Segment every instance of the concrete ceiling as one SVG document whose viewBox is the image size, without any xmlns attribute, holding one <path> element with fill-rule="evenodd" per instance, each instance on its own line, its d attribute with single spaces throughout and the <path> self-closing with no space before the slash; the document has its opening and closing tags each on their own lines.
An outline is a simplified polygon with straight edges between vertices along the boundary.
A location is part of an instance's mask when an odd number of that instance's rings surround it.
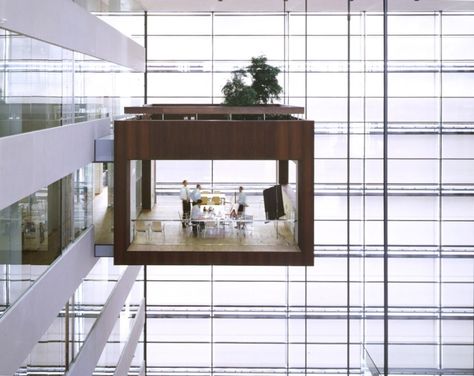
<svg viewBox="0 0 474 376">
<path fill-rule="evenodd" d="M 73 0 L 81 4 L 89 10 L 99 12 L 132 11 L 169 12 L 205 12 L 212 11 L 235 12 L 279 12 L 283 10 L 285 5 L 287 11 L 304 11 L 306 2 L 307 10 L 314 12 L 345 12 L 347 8 L 347 0 L 231 0 Z M 474 0 L 388 0 L 389 11 L 397 12 L 412 11 L 474 11 Z M 382 11 L 383 0 L 354 0 L 350 2 L 352 11 Z"/>
</svg>

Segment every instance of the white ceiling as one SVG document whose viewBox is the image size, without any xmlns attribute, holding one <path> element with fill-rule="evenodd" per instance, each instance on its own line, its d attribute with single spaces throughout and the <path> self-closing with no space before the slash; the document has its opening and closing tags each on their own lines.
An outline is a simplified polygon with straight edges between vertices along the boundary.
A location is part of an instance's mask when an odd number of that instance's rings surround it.
<svg viewBox="0 0 474 376">
<path fill-rule="evenodd" d="M 317 12 L 347 12 L 347 0 L 230 0 L 111 0 L 73 0 L 91 11 L 100 12 L 131 11 L 170 12 L 220 11 L 229 12 L 281 12 L 284 8 L 289 11 L 304 11 L 306 5 L 308 11 Z M 389 11 L 397 12 L 410 11 L 474 11 L 474 0 L 387 0 Z M 350 2 L 352 11 L 383 11 L 383 0 L 354 0 Z"/>
<path fill-rule="evenodd" d="M 305 11 L 305 0 L 221 0 L 136 0 L 145 10 L 161 12 L 173 12 L 177 11 L 181 12 L 192 11 L 225 11 L 236 12 L 259 11 L 282 11 L 285 3 L 286 10 L 293 11 Z M 393 11 L 474 11 L 474 0 L 388 0 L 388 10 Z M 328 12 L 345 12 L 347 9 L 347 0 L 307 0 L 307 11 Z M 351 8 L 355 11 L 383 11 L 383 0 L 351 0 Z"/>
</svg>

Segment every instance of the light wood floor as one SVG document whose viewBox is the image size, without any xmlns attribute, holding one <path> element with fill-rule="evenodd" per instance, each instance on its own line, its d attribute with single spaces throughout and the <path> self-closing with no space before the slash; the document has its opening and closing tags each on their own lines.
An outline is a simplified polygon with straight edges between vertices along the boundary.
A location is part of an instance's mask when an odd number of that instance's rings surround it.
<svg viewBox="0 0 474 376">
<path fill-rule="evenodd" d="M 238 251 L 243 252 L 250 251 L 296 252 L 300 251 L 295 242 L 289 223 L 266 222 L 264 217 L 263 198 L 254 196 L 249 197 L 249 206 L 246 210 L 246 215 L 252 215 L 254 219 L 253 223 L 246 225 L 245 229 L 236 228 L 237 222 L 231 222 L 224 226 L 214 227 L 208 226 L 198 237 L 193 236 L 191 227 L 183 228 L 179 218 L 179 214 L 181 210 L 181 202 L 177 196 L 158 196 L 156 206 L 151 210 L 141 212 L 137 219 L 145 221 L 148 226 L 155 220 L 162 220 L 163 232 L 136 232 L 136 236 L 128 250 L 133 251 L 175 251 L 179 252 L 186 251 Z M 94 201 L 94 220 L 97 244 L 113 244 L 113 208 L 107 206 L 107 193 L 105 189 Z M 230 202 L 225 210 L 230 212 Z"/>
<path fill-rule="evenodd" d="M 93 203 L 93 210 L 94 216 L 93 220 L 95 228 L 95 244 L 113 244 L 113 207 L 108 207 L 108 198 L 107 187 L 105 187 L 101 194 L 95 196 Z"/>
</svg>

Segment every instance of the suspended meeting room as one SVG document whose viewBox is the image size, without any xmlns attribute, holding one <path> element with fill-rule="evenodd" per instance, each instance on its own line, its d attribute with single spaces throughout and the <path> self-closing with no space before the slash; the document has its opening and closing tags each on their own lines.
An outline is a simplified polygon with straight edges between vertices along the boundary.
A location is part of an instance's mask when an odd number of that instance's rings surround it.
<svg viewBox="0 0 474 376">
<path fill-rule="evenodd" d="M 388 375 L 460 376 L 474 375 L 474 2 L 461 0 L 0 1 L 0 375 L 149 375 L 149 376 Z M 276 108 L 293 108 L 288 114 L 243 114 L 230 111 L 223 89 L 227 83 L 241 84 L 249 96 L 251 59 L 264 57 L 269 65 L 278 69 L 279 98 L 265 104 Z M 180 199 L 184 179 L 191 194 L 200 185 L 200 202 L 191 199 L 190 214 Z M 201 217 L 191 217 L 192 202 L 195 201 Z M 244 210 L 239 212 L 240 192 L 245 194 Z M 207 105 L 214 113 L 198 113 Z"/>
</svg>

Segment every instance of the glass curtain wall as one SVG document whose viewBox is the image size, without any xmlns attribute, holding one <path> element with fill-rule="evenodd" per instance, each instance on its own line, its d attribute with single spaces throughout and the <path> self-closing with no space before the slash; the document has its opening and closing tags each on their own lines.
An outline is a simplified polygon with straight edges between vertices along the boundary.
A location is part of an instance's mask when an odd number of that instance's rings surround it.
<svg viewBox="0 0 474 376">
<path fill-rule="evenodd" d="M 73 122 L 74 116 L 74 88 L 73 77 L 74 65 L 72 52 L 53 45 L 18 34 L 0 29 L 0 47 L 2 64 L 0 90 L 1 99 L 0 104 L 0 136 L 5 136 L 68 124 Z"/>
<path fill-rule="evenodd" d="M 0 317 L 39 276 L 46 270 L 68 245 L 80 236 L 82 232 L 92 225 L 92 164 L 57 181 L 10 206 L 0 211 L 0 261 L 1 265 L 0 280 Z"/>
<path fill-rule="evenodd" d="M 388 228 L 389 272 L 388 279 L 389 329 L 389 367 L 397 369 L 419 368 L 434 373 L 441 369 L 473 369 L 473 323 L 474 289 L 473 217 L 469 209 L 474 205 L 472 172 L 474 167 L 471 150 L 474 145 L 472 138 L 474 111 L 467 103 L 472 102 L 473 91 L 471 90 L 473 55 L 468 47 L 473 41 L 472 15 L 433 13 L 407 16 L 394 14 L 389 19 L 389 99 L 388 179 L 389 197 Z"/>
<path fill-rule="evenodd" d="M 388 19 L 388 119 L 387 146 L 388 217 L 384 218 L 383 19 L 382 13 L 354 13 L 351 17 L 351 38 L 348 42 L 347 14 L 295 13 L 267 14 L 204 13 L 192 14 L 150 14 L 148 18 L 148 103 L 222 103 L 221 89 L 232 70 L 246 66 L 251 57 L 263 54 L 283 71 L 279 78 L 285 89 L 281 102 L 306 106 L 306 117 L 315 120 L 315 266 L 310 268 L 198 267 L 148 267 L 148 307 L 147 356 L 149 374 L 165 374 L 171 370 L 202 374 L 244 372 L 248 374 L 277 373 L 358 373 L 367 353 L 383 373 L 384 308 L 388 314 L 389 369 L 437 375 L 447 369 L 461 371 L 472 370 L 474 285 L 473 220 L 473 122 L 471 81 L 474 58 L 469 47 L 474 36 L 473 14 L 429 13 L 390 13 Z M 384 224 L 388 225 L 388 307 L 384 307 Z M 348 82 L 349 50 L 351 71 Z"/>
<path fill-rule="evenodd" d="M 57 318 L 35 346 L 30 354 L 14 375 L 64 375 L 78 355 L 106 303 L 109 296 L 124 270 L 124 266 L 114 266 L 111 258 L 100 258 L 97 263 L 59 313 Z M 143 296 L 143 276 L 141 272 L 134 286 L 130 292 L 99 360 L 93 375 L 112 375 L 130 333 L 132 323 L 135 318 Z M 143 358 L 143 342 L 142 337 L 137 346 L 129 373 L 138 374 Z"/>
<path fill-rule="evenodd" d="M 122 116 L 124 106 L 143 103 L 143 74 L 131 72 L 125 68 L 31 38 L 1 29 L 0 31 L 0 138 L 17 134 L 108 117 L 112 118 Z M 89 165 L 80 169 L 0 211 L 0 317 L 48 268 L 74 240 L 92 225 L 92 203 L 100 187 L 93 186 L 93 173 L 102 174 Z M 77 354 L 90 328 L 97 317 L 108 296 L 103 294 L 96 301 L 88 292 L 93 285 L 103 292 L 100 282 L 104 278 L 111 287 L 117 280 L 108 275 L 117 271 L 104 259 L 104 267 L 87 279 L 59 314 L 57 319 L 35 348 L 17 374 L 62 374 Z M 115 344 L 123 346 L 130 321 L 138 307 L 135 298 L 129 298 L 130 307 L 124 310 L 124 318 L 115 330 L 99 366 L 105 369 L 116 363 L 118 351 Z M 134 366 L 137 370 L 143 358 L 143 350 L 139 346 Z M 35 161 L 31 161 L 31 169 L 34 174 Z M 143 24 L 138 32 L 143 36 Z"/>
<path fill-rule="evenodd" d="M 124 106 L 141 103 L 143 95 L 143 75 L 139 73 L 132 73 L 128 69 L 75 52 L 15 33 L 0 29 L 0 51 L 2 63 L 0 70 L 0 137 L 107 117 L 122 116 Z"/>
</svg>

